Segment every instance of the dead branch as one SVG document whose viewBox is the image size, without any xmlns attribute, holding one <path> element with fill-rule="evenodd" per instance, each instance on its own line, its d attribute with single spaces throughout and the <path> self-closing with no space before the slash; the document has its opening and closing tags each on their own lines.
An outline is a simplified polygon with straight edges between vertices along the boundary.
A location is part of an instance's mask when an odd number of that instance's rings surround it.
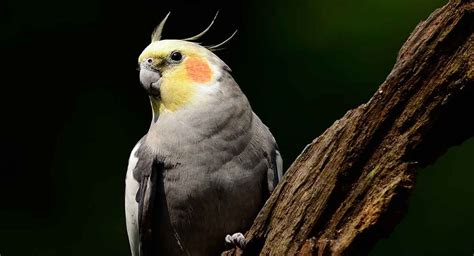
<svg viewBox="0 0 474 256">
<path fill-rule="evenodd" d="M 428 19 L 417 26 L 401 49 L 394 67 L 386 80 L 368 102 L 348 112 L 305 148 L 288 170 L 283 180 L 273 193 L 247 233 L 248 247 L 243 251 L 227 251 L 226 255 L 244 254 L 249 255 L 354 255 L 366 254 L 377 240 L 388 234 L 399 221 L 405 210 L 408 197 L 413 187 L 417 170 L 431 164 L 450 147 L 458 144 L 474 135 L 473 115 L 474 109 L 474 60 L 473 56 L 474 6 L 473 0 L 454 0 L 432 13 Z"/>
</svg>

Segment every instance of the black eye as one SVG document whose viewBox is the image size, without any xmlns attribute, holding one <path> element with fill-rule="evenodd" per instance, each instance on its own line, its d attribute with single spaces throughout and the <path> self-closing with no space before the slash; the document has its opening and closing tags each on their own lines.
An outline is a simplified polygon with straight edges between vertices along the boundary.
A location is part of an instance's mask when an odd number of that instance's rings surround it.
<svg viewBox="0 0 474 256">
<path fill-rule="evenodd" d="M 150 64 L 153 63 L 153 59 L 151 58 L 149 58 L 145 61 L 148 61 L 146 62 Z"/>
<path fill-rule="evenodd" d="M 182 60 L 182 56 L 183 58 L 182 54 L 178 51 L 173 51 L 175 52 L 172 52 L 170 56 L 171 60 L 175 61 L 179 61 Z"/>
</svg>

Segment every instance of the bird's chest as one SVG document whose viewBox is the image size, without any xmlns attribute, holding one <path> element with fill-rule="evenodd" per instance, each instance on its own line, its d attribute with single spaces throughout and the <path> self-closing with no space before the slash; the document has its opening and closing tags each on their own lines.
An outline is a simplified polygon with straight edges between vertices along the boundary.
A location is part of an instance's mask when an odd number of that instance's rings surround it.
<svg viewBox="0 0 474 256">
<path fill-rule="evenodd" d="M 192 170 L 186 170 L 186 167 L 163 171 L 163 188 L 162 192 L 158 198 L 159 202 L 159 220 L 160 240 L 164 241 L 162 251 L 171 255 L 178 251 L 181 253 L 184 251 L 203 252 L 202 255 L 214 255 L 215 250 L 220 250 L 224 238 L 226 234 L 231 232 L 240 225 L 235 225 L 235 221 L 240 219 L 236 214 L 235 205 L 232 205 L 232 188 L 221 183 L 211 174 L 198 173 L 199 171 L 204 172 L 204 170 L 199 168 Z"/>
<path fill-rule="evenodd" d="M 201 165 L 197 165 L 190 166 L 181 165 L 171 169 L 164 170 L 162 177 L 162 192 L 159 199 L 161 202 L 160 204 L 164 211 L 168 213 L 167 218 L 174 227 L 186 229 L 188 225 L 192 225 L 193 229 L 200 226 L 206 226 L 210 217 L 219 213 L 224 213 L 228 204 L 225 199 L 230 197 L 232 193 L 231 186 L 227 186 L 217 178 L 216 172 L 222 171 L 215 167 L 211 167 L 216 169 L 212 172 L 208 171 L 209 166 Z"/>
</svg>

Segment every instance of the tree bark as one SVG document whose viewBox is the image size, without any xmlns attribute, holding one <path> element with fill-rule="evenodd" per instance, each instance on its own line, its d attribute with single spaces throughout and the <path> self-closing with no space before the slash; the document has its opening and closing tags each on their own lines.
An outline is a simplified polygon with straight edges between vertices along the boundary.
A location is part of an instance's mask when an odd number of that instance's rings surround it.
<svg viewBox="0 0 474 256">
<path fill-rule="evenodd" d="M 474 8 L 473 0 L 452 0 L 418 25 L 400 50 L 395 66 L 384 82 L 368 102 L 348 112 L 305 148 L 289 169 L 255 220 L 252 227 L 246 234 L 248 243 L 245 250 L 224 251 L 225 255 L 346 255 L 358 255 L 368 253 L 378 239 L 389 234 L 405 212 L 409 195 L 414 185 L 417 170 L 431 164 L 450 147 L 458 144 L 474 135 L 474 126 L 472 120 L 474 108 L 474 58 L 473 54 Z"/>
</svg>

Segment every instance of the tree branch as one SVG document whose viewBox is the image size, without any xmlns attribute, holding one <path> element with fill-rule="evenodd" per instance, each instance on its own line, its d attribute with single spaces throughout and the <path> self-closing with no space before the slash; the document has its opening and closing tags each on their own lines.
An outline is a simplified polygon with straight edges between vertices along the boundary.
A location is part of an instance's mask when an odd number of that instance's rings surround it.
<svg viewBox="0 0 474 256">
<path fill-rule="evenodd" d="M 474 135 L 474 127 L 471 121 L 474 104 L 474 46 L 474 0 L 453 0 L 431 14 L 429 18 L 417 26 L 400 50 L 395 66 L 385 81 L 367 103 L 349 111 L 309 145 L 304 150 L 291 166 L 257 217 L 247 235 L 248 245 L 243 253 L 247 255 L 351 255 L 367 253 L 378 239 L 390 233 L 405 211 L 409 194 L 413 187 L 417 170 L 432 163 L 451 146 L 458 144 Z M 233 250 L 223 253 L 227 255 L 239 255 L 242 251 Z"/>
</svg>

